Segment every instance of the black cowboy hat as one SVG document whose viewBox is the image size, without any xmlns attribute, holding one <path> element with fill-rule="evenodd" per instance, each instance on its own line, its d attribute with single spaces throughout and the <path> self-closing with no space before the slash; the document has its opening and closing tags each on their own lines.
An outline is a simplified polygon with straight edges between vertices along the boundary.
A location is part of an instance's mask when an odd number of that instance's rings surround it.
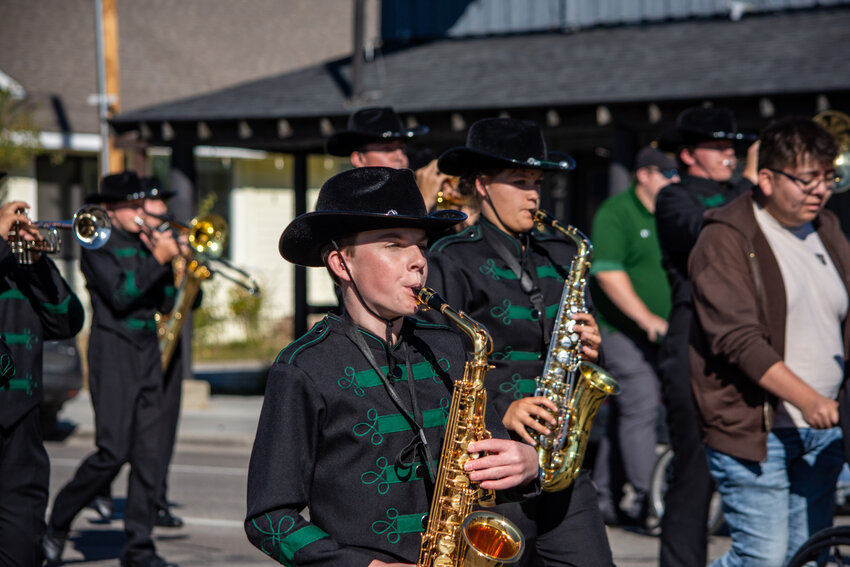
<svg viewBox="0 0 850 567">
<path fill-rule="evenodd" d="M 487 118 L 475 122 L 469 129 L 465 146 L 460 146 L 449 149 L 440 156 L 437 167 L 441 172 L 451 175 L 462 176 L 491 169 L 524 168 L 551 171 L 561 171 L 573 169 L 576 161 L 570 156 L 563 153 L 548 152 L 541 128 L 536 122 L 506 118 Z"/>
<path fill-rule="evenodd" d="M 659 138 L 657 144 L 658 148 L 664 151 L 676 151 L 681 148 L 702 142 L 716 140 L 727 140 L 735 142 L 752 142 L 757 139 L 757 135 L 739 132 L 734 115 L 730 109 L 723 107 L 690 107 L 681 112 L 677 117 L 675 130 L 667 132 Z"/>
<path fill-rule="evenodd" d="M 333 240 L 365 231 L 390 228 L 421 228 L 429 235 L 445 230 L 465 219 L 466 215 L 460 211 L 450 210 L 438 211 L 429 215 L 411 170 L 380 167 L 364 167 L 345 171 L 330 178 L 320 190 L 315 211 L 298 216 L 284 229 L 279 242 L 280 255 L 292 263 L 307 266 L 323 266 L 321 250 Z"/>
<path fill-rule="evenodd" d="M 140 182 L 144 193 L 144 198 L 158 199 L 165 200 L 177 195 L 176 191 L 166 189 L 159 179 L 154 176 L 148 177 L 140 178 Z"/>
<path fill-rule="evenodd" d="M 427 126 L 417 126 L 413 128 L 405 128 L 400 118 L 391 107 L 371 107 L 358 110 L 349 116 L 347 128 L 336 132 L 326 141 L 326 152 L 332 155 L 346 157 L 370 143 L 399 139 L 405 140 L 426 134 L 429 130 Z"/>
<path fill-rule="evenodd" d="M 134 171 L 128 170 L 120 173 L 107 175 L 102 178 L 99 192 L 87 195 L 84 200 L 85 203 L 111 203 L 125 201 L 131 201 L 145 198 L 145 191 L 140 179 Z"/>
</svg>

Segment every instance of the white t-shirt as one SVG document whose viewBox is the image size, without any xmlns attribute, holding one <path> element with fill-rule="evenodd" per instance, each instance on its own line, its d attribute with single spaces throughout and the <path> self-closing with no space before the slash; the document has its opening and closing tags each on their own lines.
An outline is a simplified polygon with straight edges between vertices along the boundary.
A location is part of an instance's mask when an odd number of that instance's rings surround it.
<svg viewBox="0 0 850 567">
<path fill-rule="evenodd" d="M 810 222 L 794 229 L 785 227 L 759 205 L 754 203 L 755 217 L 771 248 L 779 266 L 786 292 L 785 364 L 799 377 L 823 396 L 836 399 L 844 376 L 842 322 L 849 312 L 847 291 L 819 236 Z M 799 410 L 787 401 L 779 404 L 773 427 L 809 427 Z"/>
</svg>

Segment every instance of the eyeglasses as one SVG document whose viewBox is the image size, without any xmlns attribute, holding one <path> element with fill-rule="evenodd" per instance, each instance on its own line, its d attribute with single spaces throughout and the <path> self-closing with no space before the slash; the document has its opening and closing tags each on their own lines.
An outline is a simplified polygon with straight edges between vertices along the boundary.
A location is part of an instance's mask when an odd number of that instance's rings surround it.
<svg viewBox="0 0 850 567">
<path fill-rule="evenodd" d="M 830 172 L 825 172 L 821 175 L 817 175 L 813 176 L 809 179 L 803 179 L 778 169 L 770 168 L 765 168 L 771 171 L 780 174 L 784 176 L 796 184 L 804 193 L 808 194 L 813 192 L 822 181 L 828 191 L 834 190 L 842 181 L 840 177 L 836 175 L 834 171 Z"/>
<path fill-rule="evenodd" d="M 675 177 L 679 175 L 678 169 L 674 168 L 666 169 L 655 166 L 653 166 L 653 170 L 657 171 L 668 180 L 672 180 Z"/>
</svg>

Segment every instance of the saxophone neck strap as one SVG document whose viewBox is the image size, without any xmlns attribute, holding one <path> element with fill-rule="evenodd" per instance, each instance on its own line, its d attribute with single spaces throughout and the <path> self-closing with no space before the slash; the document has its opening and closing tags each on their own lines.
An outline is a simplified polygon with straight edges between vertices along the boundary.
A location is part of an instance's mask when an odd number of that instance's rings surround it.
<svg viewBox="0 0 850 567">
<path fill-rule="evenodd" d="M 545 301 L 534 269 L 530 270 L 524 268 L 499 237 L 497 234 L 489 240 L 492 248 L 518 278 L 522 291 L 527 295 L 537 313 L 543 336 L 544 345 L 549 343 L 551 331 L 546 322 Z M 524 250 L 528 249 L 531 239 L 527 232 L 519 237 L 525 240 Z M 522 253 L 523 264 L 527 255 Z"/>
<path fill-rule="evenodd" d="M 401 348 L 404 358 L 407 377 L 407 382 L 412 408 L 409 409 L 399 395 L 388 376 L 395 375 L 396 363 L 395 359 L 391 352 L 392 346 L 388 341 L 385 345 L 385 351 L 388 367 L 388 373 L 384 373 L 378 364 L 373 353 L 349 316 L 343 314 L 344 330 L 346 335 L 368 362 L 380 379 L 392 402 L 408 422 L 416 434 L 413 438 L 399 453 L 396 457 L 395 464 L 401 468 L 408 469 L 412 468 L 418 452 L 427 470 L 432 483 L 436 482 L 436 475 L 433 469 L 431 451 L 424 430 L 424 418 L 418 403 L 412 367 L 409 357 L 407 336 L 408 326 L 403 324 L 400 336 L 402 343 Z"/>
</svg>

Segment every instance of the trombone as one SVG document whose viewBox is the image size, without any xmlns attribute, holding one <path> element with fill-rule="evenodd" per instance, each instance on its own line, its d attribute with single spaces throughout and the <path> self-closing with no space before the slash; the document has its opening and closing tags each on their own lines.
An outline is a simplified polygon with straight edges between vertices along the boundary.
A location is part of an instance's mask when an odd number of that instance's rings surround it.
<svg viewBox="0 0 850 567">
<path fill-rule="evenodd" d="M 175 308 L 170 314 L 157 317 L 162 369 L 167 370 L 176 348 L 178 339 L 187 315 L 191 310 L 199 291 L 201 282 L 217 274 L 243 287 L 252 295 L 258 295 L 260 291 L 258 283 L 248 273 L 232 265 L 221 258 L 229 230 L 227 222 L 220 215 L 210 214 L 192 219 L 189 224 L 177 222 L 171 216 L 145 213 L 164 222 L 159 230 L 171 228 L 187 234 L 189 245 L 192 251 L 191 257 L 186 258 L 186 271 L 175 300 Z"/>
<path fill-rule="evenodd" d="M 249 273 L 233 265 L 222 257 L 229 232 L 228 223 L 218 214 L 209 214 L 192 220 L 187 224 L 176 221 L 171 215 L 162 215 L 150 213 L 144 214 L 162 221 L 165 229 L 170 228 L 188 235 L 188 241 L 193 257 L 189 259 L 205 266 L 211 273 L 210 275 L 218 274 L 245 289 L 252 295 L 258 295 L 260 291 L 259 285 Z"/>
<path fill-rule="evenodd" d="M 105 210 L 97 205 L 83 205 L 75 213 L 72 219 L 57 221 L 30 221 L 29 225 L 39 230 L 41 239 L 26 240 L 23 236 L 23 228 L 28 225 L 20 220 L 13 223 L 7 239 L 9 244 L 19 263 L 25 265 L 29 265 L 33 263 L 32 253 L 60 253 L 62 242 L 57 229 L 73 229 L 73 235 L 83 248 L 94 250 L 102 247 L 109 240 L 111 233 L 111 223 Z M 19 213 L 26 213 L 25 209 L 19 209 Z"/>
</svg>

